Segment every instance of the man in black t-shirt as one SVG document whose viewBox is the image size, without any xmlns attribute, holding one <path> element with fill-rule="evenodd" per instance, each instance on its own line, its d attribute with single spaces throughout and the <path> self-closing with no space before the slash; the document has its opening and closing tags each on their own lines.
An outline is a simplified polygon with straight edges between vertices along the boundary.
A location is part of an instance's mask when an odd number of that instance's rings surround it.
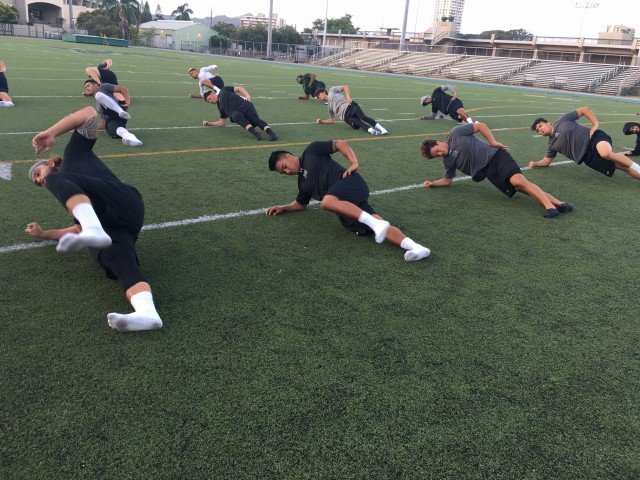
<svg viewBox="0 0 640 480">
<path fill-rule="evenodd" d="M 135 311 L 129 314 L 108 313 L 108 326 L 119 331 L 155 330 L 162 327 L 162 322 L 155 308 L 149 283 L 139 268 L 135 244 L 144 221 L 144 203 L 138 190 L 121 182 L 92 150 L 98 135 L 96 111 L 93 107 L 86 107 L 61 120 L 45 131 L 36 135 L 32 141 L 36 154 L 49 151 L 54 144 L 57 137 L 69 131 L 73 132 L 62 157 L 37 162 L 29 169 L 29 180 L 38 186 L 46 187 L 75 219 L 75 225 L 65 229 L 42 230 L 37 222 L 28 223 L 25 231 L 35 237 L 58 241 L 57 252 L 74 252 L 86 247 L 96 262 L 104 268 L 107 277 L 118 280 Z"/>
<path fill-rule="evenodd" d="M 220 113 L 220 120 L 214 122 L 206 121 L 202 122 L 203 126 L 223 127 L 227 125 L 229 121 L 236 123 L 253 135 L 257 140 L 261 140 L 261 134 L 255 130 L 256 127 L 260 128 L 269 135 L 271 141 L 276 141 L 278 137 L 268 124 L 259 117 L 254 105 L 250 101 L 250 95 L 243 87 L 237 86 L 227 86 L 220 89 L 216 89 L 204 93 L 203 97 L 205 101 L 212 104 L 216 104 Z M 243 96 L 235 94 L 238 93 Z"/>
<path fill-rule="evenodd" d="M 376 243 L 381 243 L 385 240 L 406 250 L 404 257 L 406 261 L 417 261 L 430 255 L 430 249 L 416 243 L 379 216 L 368 203 L 369 189 L 363 178 L 357 173 L 358 162 L 355 154 L 347 142 L 341 140 L 313 142 L 307 147 L 299 158 L 286 151 L 273 151 L 269 159 L 269 169 L 285 175 L 298 176 L 298 194 L 296 199 L 288 205 L 273 206 L 266 209 L 266 215 L 276 215 L 304 210 L 312 199 L 319 200 L 322 209 L 336 213 L 345 228 L 360 235 L 374 234 Z M 349 169 L 345 169 L 330 156 L 339 151 L 350 163 Z"/>
<path fill-rule="evenodd" d="M 445 115 L 449 115 L 452 119 L 458 122 L 464 122 L 473 123 L 473 119 L 469 117 L 468 113 L 464 110 L 462 102 L 458 99 L 454 86 L 444 85 L 435 89 L 430 96 L 426 95 L 421 98 L 420 102 L 423 107 L 431 105 L 433 113 L 429 116 L 421 116 L 419 120 L 434 120 L 439 110 Z M 447 94 L 446 91 L 451 91 L 452 95 Z"/>
<path fill-rule="evenodd" d="M 633 150 L 623 152 L 623 155 L 630 156 L 636 156 L 640 155 L 640 123 L 634 122 L 627 122 L 623 127 L 623 133 L 626 135 L 633 135 L 633 134 L 637 135 L 636 140 L 636 144 Z"/>
<path fill-rule="evenodd" d="M 87 67 L 85 70 L 87 76 L 98 84 L 109 83 L 113 85 L 118 85 L 118 79 L 115 73 L 111 69 L 112 63 L 112 59 L 106 59 L 95 67 Z M 119 93 L 115 93 L 116 100 L 120 102 L 124 101 L 124 97 Z M 84 96 L 88 96 L 86 92 L 82 92 Z"/>
<path fill-rule="evenodd" d="M 128 89 L 122 85 L 114 85 L 107 83 L 99 85 L 93 80 L 90 79 L 85 81 L 85 91 L 86 95 L 95 97 L 96 103 L 96 108 L 101 115 L 107 133 L 113 138 L 121 138 L 124 145 L 131 146 L 139 146 L 143 144 L 137 137 L 126 129 L 127 122 L 130 118 L 128 111 L 130 100 Z M 122 102 L 118 102 L 115 97 L 115 93 L 120 93 L 124 99 Z"/>
</svg>

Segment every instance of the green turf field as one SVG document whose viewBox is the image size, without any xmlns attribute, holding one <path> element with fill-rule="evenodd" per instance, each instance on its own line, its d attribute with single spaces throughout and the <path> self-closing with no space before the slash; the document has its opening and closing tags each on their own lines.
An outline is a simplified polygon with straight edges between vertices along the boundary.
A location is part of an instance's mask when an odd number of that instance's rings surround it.
<svg viewBox="0 0 640 480">
<path fill-rule="evenodd" d="M 419 184 L 442 177 L 442 161 L 421 159 L 417 146 L 424 137 L 444 139 L 453 121 L 419 121 L 419 99 L 444 81 L 383 75 L 134 48 L 94 47 L 44 40 L 1 38 L 0 46 L 15 107 L 0 109 L 0 164 L 11 180 L 0 180 L 0 479 L 467 479 L 632 479 L 640 477 L 640 377 L 637 250 L 640 183 L 619 172 L 611 180 L 573 162 L 524 173 L 528 178 L 576 209 L 552 221 L 542 218 L 543 208 L 522 194 L 508 200 L 490 184 L 461 180 L 448 188 L 424 190 Z M 26 171 L 36 159 L 30 139 L 68 113 L 95 102 L 82 96 L 84 68 L 107 58 L 132 96 L 130 129 L 145 145 L 132 149 L 102 133 L 95 150 L 122 180 L 139 188 L 146 202 L 146 226 L 137 245 L 142 267 L 150 279 L 163 330 L 121 335 L 107 327 L 106 313 L 131 311 L 117 283 L 107 279 L 86 253 L 62 255 L 23 232 L 27 222 L 38 221 L 45 229 L 71 226 L 71 219 L 51 195 L 27 182 Z M 260 213 L 268 206 L 292 202 L 296 194 L 296 179 L 267 171 L 269 151 L 286 148 L 298 156 L 311 140 L 347 139 L 357 155 L 377 212 L 433 252 L 427 260 L 407 264 L 399 248 L 346 233 L 332 214 L 313 206 L 301 213 L 270 217 Z M 474 118 L 487 123 L 521 165 L 543 158 L 547 141 L 528 129 L 538 115 L 552 120 L 572 109 L 589 104 L 619 151 L 633 146 L 635 138 L 622 135 L 622 125 L 640 112 L 638 101 L 472 84 L 456 84 L 461 99 Z M 216 107 L 186 96 L 198 90 L 186 69 L 216 63 L 227 85 L 244 85 L 261 115 L 279 135 L 279 142 L 257 141 L 235 125 L 222 129 L 200 127 L 202 120 L 218 120 Z M 294 76 L 311 70 L 328 85 L 349 84 L 353 98 L 391 133 L 377 139 L 344 124 L 315 125 L 328 114 L 321 102 L 295 100 L 302 92 Z M 68 135 L 53 150 L 61 154 Z"/>
</svg>

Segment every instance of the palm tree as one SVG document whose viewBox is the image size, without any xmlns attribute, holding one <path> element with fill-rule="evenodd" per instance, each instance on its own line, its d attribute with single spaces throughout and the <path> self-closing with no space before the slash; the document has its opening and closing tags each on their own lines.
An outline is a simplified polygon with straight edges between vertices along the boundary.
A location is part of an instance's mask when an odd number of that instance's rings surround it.
<svg viewBox="0 0 640 480">
<path fill-rule="evenodd" d="M 139 25 L 141 16 L 140 5 L 137 0 L 103 0 L 102 9 L 108 12 L 109 18 L 118 24 L 122 34 L 122 38 L 128 38 L 128 29 L 129 25 Z"/>
<path fill-rule="evenodd" d="M 187 3 L 180 5 L 172 12 L 172 15 L 176 15 L 176 20 L 190 20 L 190 14 L 191 14 L 195 13 L 189 8 Z"/>
</svg>

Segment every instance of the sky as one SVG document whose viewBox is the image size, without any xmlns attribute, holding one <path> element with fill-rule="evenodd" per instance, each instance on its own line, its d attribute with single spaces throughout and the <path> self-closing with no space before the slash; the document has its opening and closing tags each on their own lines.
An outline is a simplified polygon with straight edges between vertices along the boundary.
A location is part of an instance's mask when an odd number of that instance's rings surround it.
<svg viewBox="0 0 640 480">
<path fill-rule="evenodd" d="M 640 36 L 640 3 L 636 0 L 548 0 L 544 1 L 518 0 L 466 0 L 461 27 L 461 33 L 479 33 L 486 30 L 507 30 L 523 28 L 538 36 L 575 37 L 597 38 L 598 32 L 605 31 L 607 26 L 620 24 L 636 29 L 636 36 Z M 328 4 L 328 18 L 338 18 L 351 13 L 354 26 L 362 30 L 377 31 L 382 27 L 402 29 L 406 0 L 273 0 L 273 12 L 300 31 L 310 27 L 315 18 L 324 18 Z M 270 0 L 235 0 L 231 2 L 223 2 L 208 0 L 192 0 L 187 3 L 197 18 L 209 17 L 213 8 L 213 15 L 239 16 L 248 13 L 269 15 Z M 435 0 L 409 0 L 407 32 L 420 32 L 431 27 Z M 169 14 L 185 1 L 159 0 L 164 15 Z M 153 14 L 158 0 L 148 0 Z M 576 8 L 576 4 L 598 5 L 590 8 Z"/>
</svg>

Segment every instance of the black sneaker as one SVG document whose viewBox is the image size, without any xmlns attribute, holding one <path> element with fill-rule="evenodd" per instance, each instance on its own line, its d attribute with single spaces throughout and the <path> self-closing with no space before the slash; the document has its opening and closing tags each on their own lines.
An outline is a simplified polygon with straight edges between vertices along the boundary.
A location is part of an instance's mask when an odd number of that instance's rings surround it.
<svg viewBox="0 0 640 480">
<path fill-rule="evenodd" d="M 562 213 L 568 213 L 572 211 L 574 209 L 573 208 L 570 204 L 566 203 L 562 203 L 556 207 L 559 212 Z"/>
<path fill-rule="evenodd" d="M 266 130 L 266 132 L 269 136 L 270 137 L 270 141 L 274 141 L 278 140 L 278 137 L 273 130 L 270 128 Z"/>
<path fill-rule="evenodd" d="M 258 141 L 262 138 L 260 133 L 258 132 L 252 127 L 253 128 L 248 129 L 248 132 L 252 134 Z"/>
<path fill-rule="evenodd" d="M 555 208 L 550 208 L 552 209 L 547 209 L 543 216 L 546 218 L 555 218 L 559 216 L 560 215 L 560 211 L 559 210 Z"/>
</svg>

